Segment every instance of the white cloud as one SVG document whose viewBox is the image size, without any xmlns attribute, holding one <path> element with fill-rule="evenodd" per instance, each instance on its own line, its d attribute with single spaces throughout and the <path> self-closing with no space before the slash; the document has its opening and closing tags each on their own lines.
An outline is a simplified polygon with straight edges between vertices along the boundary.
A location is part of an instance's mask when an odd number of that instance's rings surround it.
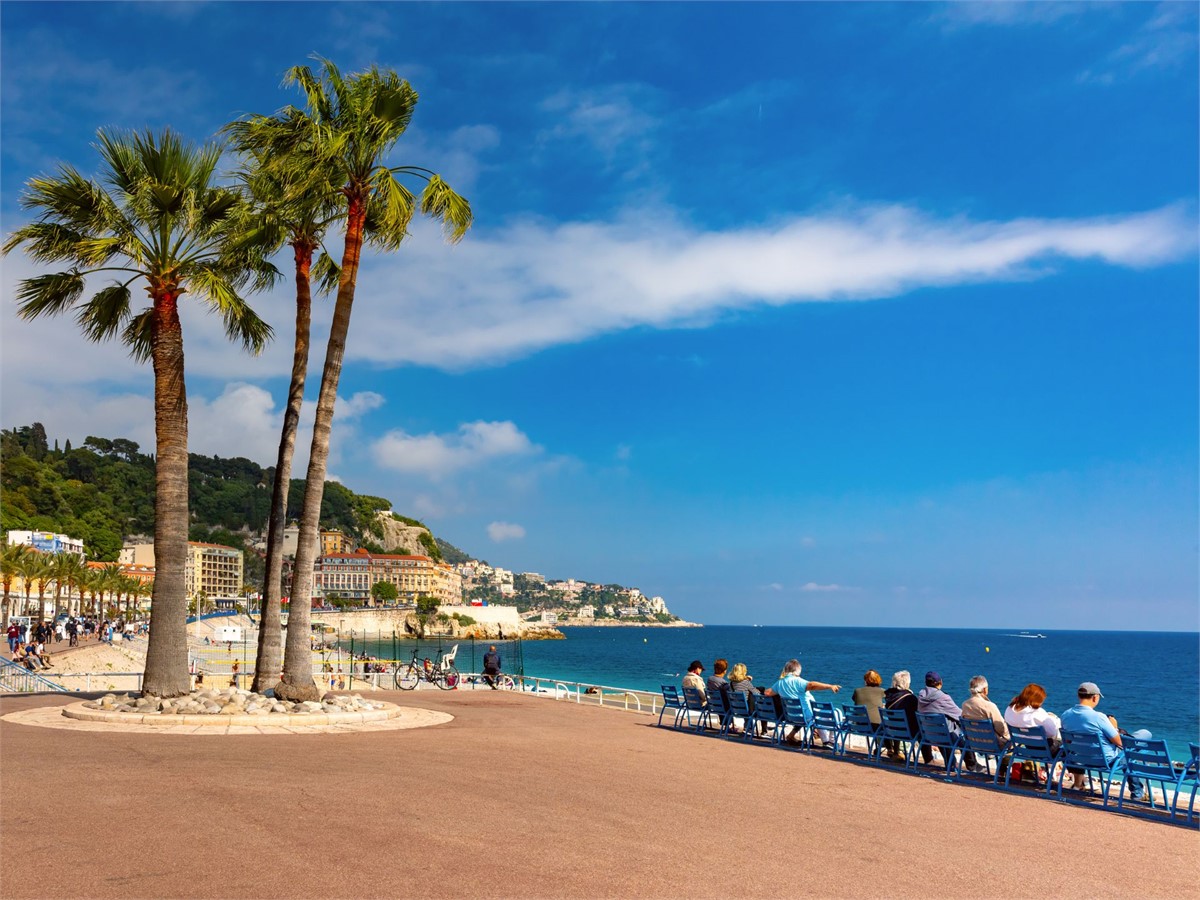
<svg viewBox="0 0 1200 900">
<path fill-rule="evenodd" d="M 526 534 L 525 528 L 518 524 L 499 521 L 490 523 L 487 527 L 487 532 L 489 537 L 492 541 L 497 543 L 509 540 L 523 539 Z"/>
<path fill-rule="evenodd" d="M 967 1 L 944 3 L 931 17 L 931 21 L 942 25 L 948 30 L 978 26 L 999 25 L 1004 26 L 1052 24 L 1068 16 L 1076 16 L 1098 5 L 1079 2 L 1054 2 L 1050 0 L 1021 0 L 1013 3 L 1002 0 L 990 0 L 986 2 Z"/>
<path fill-rule="evenodd" d="M 1080 74 L 1077 80 L 1083 83 L 1111 84 L 1127 80 L 1146 72 L 1183 68 L 1189 65 L 1194 69 L 1197 47 L 1197 17 L 1195 5 L 1183 3 L 1159 3 L 1152 17 L 1097 66 Z"/>
<path fill-rule="evenodd" d="M 857 588 L 843 586 L 835 583 L 823 585 L 812 582 L 802 585 L 801 590 L 805 592 L 852 592 L 857 590 Z"/>
<path fill-rule="evenodd" d="M 864 300 L 896 296 L 917 288 L 1039 277 L 1050 273 L 1055 262 L 1090 259 L 1121 266 L 1147 267 L 1178 259 L 1195 250 L 1195 221 L 1181 206 L 1138 214 L 1084 219 L 1022 219 L 1000 222 L 974 222 L 964 218 L 938 219 L 901 206 L 852 208 L 838 213 L 793 217 L 774 225 L 705 233 L 680 223 L 667 214 L 646 212 L 614 222 L 552 224 L 526 221 L 490 235 L 475 235 L 453 248 L 445 248 L 431 227 L 420 228 L 403 254 L 365 259 L 357 304 L 373 327 L 359 331 L 351 351 L 379 365 L 419 364 L 454 369 L 505 361 L 547 348 L 637 327 L 665 328 L 708 324 L 729 311 L 806 302 Z M 399 302 L 390 287 L 405 285 Z"/>
<path fill-rule="evenodd" d="M 335 414 L 338 420 L 356 419 L 371 411 L 384 405 L 386 401 L 382 395 L 371 391 L 362 391 L 354 394 L 347 398 L 338 398 L 335 408 Z"/>
<path fill-rule="evenodd" d="M 374 443 L 372 452 L 377 463 L 382 467 L 405 473 L 427 475 L 435 479 L 492 460 L 538 454 L 542 448 L 536 445 L 510 421 L 486 422 L 463 423 L 455 433 L 443 435 L 435 434 L 411 435 L 399 429 L 391 431 Z"/>
<path fill-rule="evenodd" d="M 611 165 L 619 155 L 626 156 L 630 153 L 643 158 L 651 149 L 649 137 L 657 126 L 657 120 L 643 110 L 652 103 L 654 91 L 649 86 L 634 84 L 615 84 L 589 90 L 563 89 L 548 97 L 542 104 L 542 109 L 553 114 L 555 124 L 538 135 L 539 142 L 582 140 L 594 147 Z"/>
</svg>

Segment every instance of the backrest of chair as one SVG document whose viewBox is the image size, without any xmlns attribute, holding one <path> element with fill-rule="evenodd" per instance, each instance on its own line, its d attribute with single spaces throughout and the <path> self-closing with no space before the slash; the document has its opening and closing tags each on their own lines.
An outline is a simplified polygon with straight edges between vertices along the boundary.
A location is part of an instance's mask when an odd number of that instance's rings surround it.
<svg viewBox="0 0 1200 900">
<path fill-rule="evenodd" d="M 818 728 L 836 731 L 840 729 L 840 721 L 832 703 L 824 702 L 811 702 L 813 724 Z"/>
<path fill-rule="evenodd" d="M 999 753 L 1005 746 L 996 733 L 991 719 L 964 719 L 960 722 L 964 737 L 971 749 L 983 753 Z"/>
<path fill-rule="evenodd" d="M 811 724 L 807 707 L 803 700 L 796 698 L 783 697 L 782 700 L 784 713 L 783 718 L 788 724 L 795 725 L 807 725 Z"/>
<path fill-rule="evenodd" d="M 893 709 L 880 709 L 881 727 L 884 737 L 891 740 L 912 740 L 915 736 L 911 729 L 906 711 Z"/>
<path fill-rule="evenodd" d="M 867 706 L 851 704 L 843 704 L 843 716 L 846 730 L 855 735 L 872 735 L 876 732 L 870 718 Z"/>
<path fill-rule="evenodd" d="M 939 745 L 949 745 L 954 743 L 955 739 L 951 732 L 945 715 L 941 713 L 918 713 L 917 716 L 923 742 Z"/>
<path fill-rule="evenodd" d="M 682 707 L 682 703 L 678 687 L 673 685 L 660 685 L 665 707 L 674 708 Z"/>
<path fill-rule="evenodd" d="M 449 653 L 444 654 L 441 661 L 441 665 L 444 667 L 454 663 L 459 645 L 455 644 Z"/>
<path fill-rule="evenodd" d="M 1150 779 L 1163 780 L 1177 782 L 1182 773 L 1175 769 L 1165 740 L 1143 739 L 1126 736 L 1123 740 L 1125 763 L 1130 774 Z"/>
<path fill-rule="evenodd" d="M 1200 744 L 1193 743 L 1189 743 L 1190 754 L 1190 759 L 1185 766 L 1185 771 L 1186 777 L 1193 779 L 1200 777 Z"/>
<path fill-rule="evenodd" d="M 769 722 L 777 722 L 780 718 L 775 705 L 774 697 L 760 693 L 754 695 L 754 707 L 755 715 L 760 721 Z"/>
<path fill-rule="evenodd" d="M 703 711 L 707 709 L 707 703 L 705 698 L 698 688 L 684 686 L 682 689 L 686 708 L 693 711 Z"/>
<path fill-rule="evenodd" d="M 728 715 L 730 711 L 725 692 L 720 690 L 713 690 L 708 693 L 707 697 L 710 710 L 714 713 L 722 717 Z"/>
<path fill-rule="evenodd" d="M 1025 759 L 1032 761 L 1051 761 L 1055 758 L 1050 747 L 1049 739 L 1044 730 L 1039 726 L 1010 726 L 1010 745 L 1013 752 Z"/>
<path fill-rule="evenodd" d="M 752 715 L 751 698 L 748 693 L 741 691 L 731 691 L 729 698 L 729 707 L 734 716 L 745 719 Z"/>
<path fill-rule="evenodd" d="M 1091 732 L 1076 732 L 1062 731 L 1064 762 L 1068 767 L 1090 769 L 1110 769 L 1110 762 L 1105 756 L 1100 736 Z"/>
</svg>

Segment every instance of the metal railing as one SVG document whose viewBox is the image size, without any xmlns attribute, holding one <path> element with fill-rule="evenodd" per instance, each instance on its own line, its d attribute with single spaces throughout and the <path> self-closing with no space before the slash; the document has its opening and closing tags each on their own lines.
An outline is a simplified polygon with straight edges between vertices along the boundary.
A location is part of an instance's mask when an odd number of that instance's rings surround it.
<svg viewBox="0 0 1200 900">
<path fill-rule="evenodd" d="M 60 692 L 66 690 L 65 687 L 8 660 L 0 660 L 0 692 L 11 693 Z"/>
</svg>

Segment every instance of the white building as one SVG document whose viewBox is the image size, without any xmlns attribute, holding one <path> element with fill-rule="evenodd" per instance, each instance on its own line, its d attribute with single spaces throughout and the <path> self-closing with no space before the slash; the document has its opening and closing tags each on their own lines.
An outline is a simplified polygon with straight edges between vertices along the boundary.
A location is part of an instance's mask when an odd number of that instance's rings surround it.
<svg viewBox="0 0 1200 900">
<path fill-rule="evenodd" d="M 12 545 L 25 545 L 44 553 L 58 554 L 63 553 L 72 553 L 81 557 L 85 557 L 84 545 L 82 540 L 72 538 L 67 535 L 41 531 L 19 530 L 9 530 L 7 534 L 7 544 Z"/>
</svg>

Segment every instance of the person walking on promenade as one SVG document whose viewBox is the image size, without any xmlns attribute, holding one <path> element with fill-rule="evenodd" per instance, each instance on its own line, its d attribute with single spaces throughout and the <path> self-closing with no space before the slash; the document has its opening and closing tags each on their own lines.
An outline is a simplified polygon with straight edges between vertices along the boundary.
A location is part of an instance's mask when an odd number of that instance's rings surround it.
<svg viewBox="0 0 1200 900">
<path fill-rule="evenodd" d="M 15 653 L 20 645 L 20 629 L 16 622 L 10 622 L 6 631 L 10 654 Z"/>
<path fill-rule="evenodd" d="M 490 645 L 488 652 L 485 653 L 483 659 L 483 668 L 484 680 L 493 690 L 497 690 L 497 681 L 502 669 L 502 658 L 495 645 Z"/>
</svg>

